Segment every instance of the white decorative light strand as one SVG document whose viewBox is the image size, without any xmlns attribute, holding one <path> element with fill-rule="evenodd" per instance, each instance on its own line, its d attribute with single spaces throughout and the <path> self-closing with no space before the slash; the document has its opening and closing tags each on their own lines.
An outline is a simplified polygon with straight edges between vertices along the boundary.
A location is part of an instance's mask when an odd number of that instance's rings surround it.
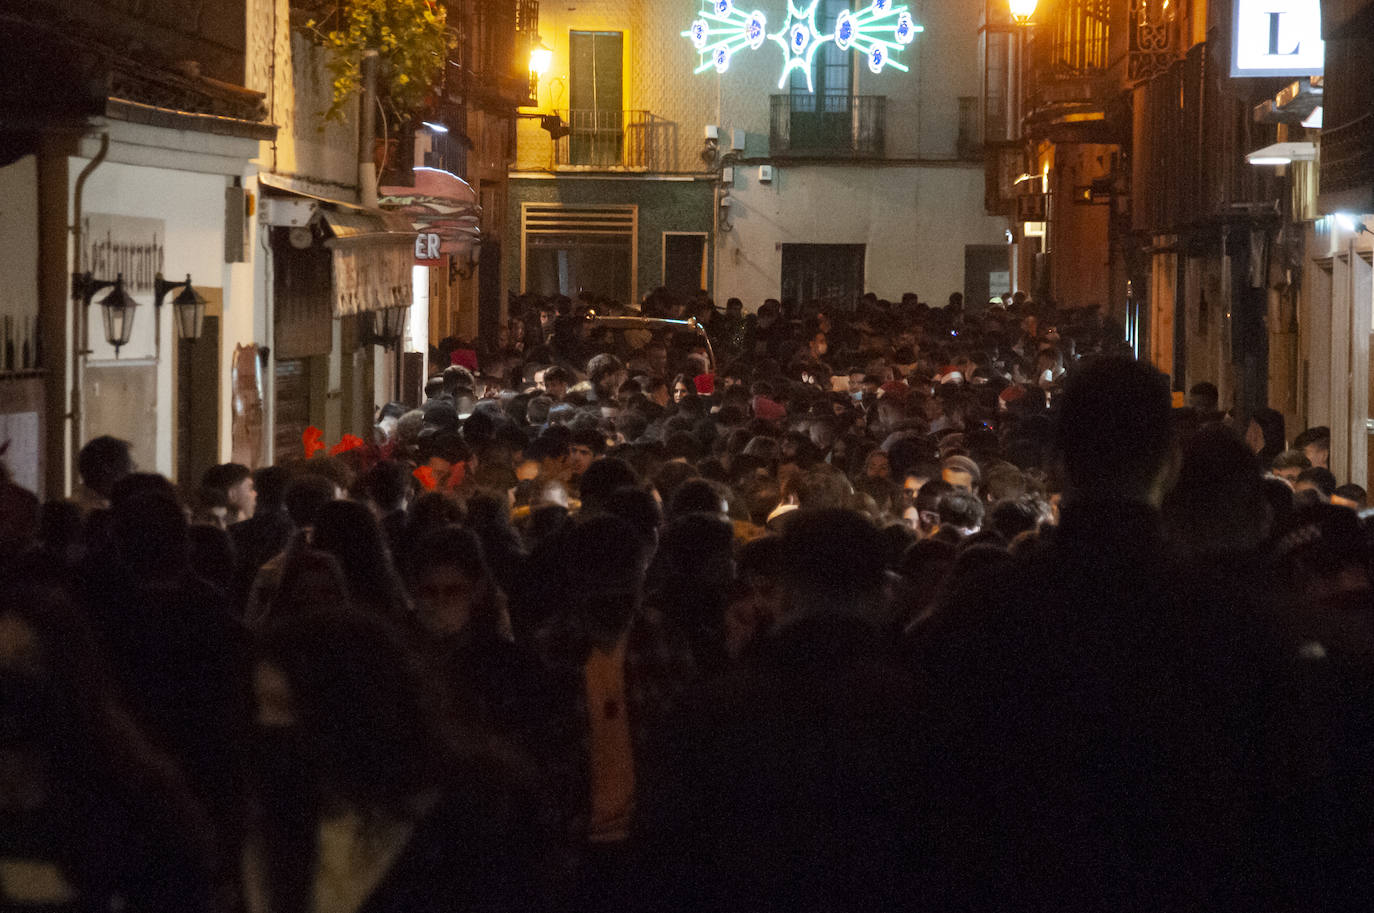
<svg viewBox="0 0 1374 913">
<path fill-rule="evenodd" d="M 876 74 L 888 67 L 907 73 L 909 68 L 893 57 L 912 43 L 916 35 L 924 31 L 923 26 L 915 23 L 906 5 L 895 5 L 894 0 L 874 0 L 870 5 L 855 12 L 844 10 L 838 15 L 834 34 L 821 34 L 814 19 L 821 0 L 811 0 L 804 8 L 789 0 L 787 16 L 780 30 L 767 35 L 767 17 L 757 10 L 747 13 L 736 8 L 733 0 L 704 0 L 702 13 L 682 35 L 692 41 L 700 56 L 699 74 L 714 68 L 719 73 L 727 72 L 734 54 L 744 50 L 758 50 L 768 38 L 783 50 L 784 65 L 778 88 L 784 89 L 793 70 L 804 71 L 808 92 L 814 92 L 814 56 L 821 47 L 831 41 L 841 51 L 853 51 L 864 56 L 870 70 Z"/>
</svg>

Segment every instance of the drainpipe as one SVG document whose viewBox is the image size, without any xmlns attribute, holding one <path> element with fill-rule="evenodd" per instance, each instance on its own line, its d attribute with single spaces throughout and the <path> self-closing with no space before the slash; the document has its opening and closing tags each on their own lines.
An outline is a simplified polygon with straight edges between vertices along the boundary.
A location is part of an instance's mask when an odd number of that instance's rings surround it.
<svg viewBox="0 0 1374 913">
<path fill-rule="evenodd" d="M 363 206 L 376 209 L 378 204 L 377 178 L 374 155 L 376 125 L 378 50 L 368 49 L 363 52 L 361 64 L 362 92 L 360 101 L 358 171 L 360 199 Z"/>
<path fill-rule="evenodd" d="M 70 409 L 67 414 L 69 442 L 69 460 L 74 484 L 76 477 L 75 463 L 81 447 L 81 416 L 85 358 L 89 351 L 89 332 L 88 309 L 78 296 L 72 294 L 72 325 L 73 330 L 71 376 Z M 81 272 L 83 199 L 84 186 L 89 177 L 103 162 L 107 156 L 110 142 L 108 133 L 101 133 L 99 150 L 80 172 L 75 183 L 73 206 L 73 220 L 70 229 L 73 241 L 72 272 L 73 276 Z"/>
</svg>

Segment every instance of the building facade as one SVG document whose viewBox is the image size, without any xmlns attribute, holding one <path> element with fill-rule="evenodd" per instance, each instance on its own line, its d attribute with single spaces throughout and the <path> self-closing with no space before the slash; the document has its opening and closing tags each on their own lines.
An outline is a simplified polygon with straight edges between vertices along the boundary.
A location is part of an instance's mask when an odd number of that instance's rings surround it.
<svg viewBox="0 0 1374 913">
<path fill-rule="evenodd" d="M 952 291 L 983 299 L 1010 288 L 1004 220 L 982 210 L 979 32 L 979 4 L 914 2 L 909 16 L 925 29 L 894 57 L 908 72 L 889 66 L 875 74 L 857 48 L 841 52 L 830 42 L 816 51 L 811 65 L 783 73 L 787 50 L 761 36 L 761 48 L 735 50 L 724 73 L 708 63 L 684 32 L 714 6 L 693 0 L 656 3 L 598 0 L 569 9 L 544 7 L 539 33 L 553 60 L 538 80 L 537 106 L 522 114 L 507 220 L 520 246 L 507 261 L 507 282 L 512 291 L 593 295 L 632 303 L 660 285 L 685 294 L 705 290 L 719 301 L 739 296 L 750 311 L 769 298 L 849 300 L 866 290 L 891 299 L 910 291 L 941 305 Z M 812 36 L 833 34 L 845 4 L 823 0 L 816 5 Z M 789 22 L 787 3 L 761 8 L 770 35 Z"/>
<path fill-rule="evenodd" d="M 0 93 L 0 227 L 11 247 L 4 258 L 4 364 L 0 371 L 0 448 L 19 483 L 59 498 L 73 489 L 75 455 L 84 442 L 103 433 L 129 439 L 139 467 L 183 479 L 228 456 L 228 384 L 222 381 L 234 344 L 227 326 L 253 310 L 253 279 L 244 200 L 260 144 L 274 135 L 262 95 L 246 87 L 247 32 L 244 6 L 179 3 L 114 7 L 97 3 L 53 4 L 38 2 L 0 14 L 0 55 L 7 75 Z M 190 285 L 207 302 L 198 340 L 181 339 L 172 303 L 185 286 L 158 297 L 157 279 L 163 275 Z"/>
<path fill-rule="evenodd" d="M 538 2 L 459 0 L 446 4 L 448 59 L 418 109 L 385 104 L 385 91 L 337 106 L 322 31 L 343 6 L 326 0 L 241 0 L 237 3 L 39 3 L 0 13 L 0 54 L 7 75 L 0 92 L 0 272 L 7 290 L 0 299 L 0 452 L 19 484 L 59 497 L 74 491 L 76 454 L 85 442 L 104 433 L 130 440 L 137 465 L 191 488 L 209 465 L 232 460 L 256 467 L 302 455 L 302 434 L 313 425 L 330 444 L 350 433 L 366 437 L 380 405 L 394 399 L 419 405 L 431 344 L 446 335 L 476 336 L 483 319 L 498 324 L 503 307 L 502 246 L 516 107 L 528 100 L 528 36 L 537 21 Z M 188 280 L 205 307 L 191 339 L 183 339 L 175 305 Z M 132 328 L 117 348 L 107 342 L 106 316 Z M 379 198 L 377 176 L 404 199 Z M 157 294 L 161 277 L 182 283 Z M 101 305 L 113 299 L 129 306 L 116 312 Z"/>
</svg>

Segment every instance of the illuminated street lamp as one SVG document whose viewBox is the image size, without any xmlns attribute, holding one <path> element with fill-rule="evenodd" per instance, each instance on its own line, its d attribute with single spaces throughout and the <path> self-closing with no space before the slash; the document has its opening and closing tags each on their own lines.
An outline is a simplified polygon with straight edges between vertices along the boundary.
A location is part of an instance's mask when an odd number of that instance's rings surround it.
<svg viewBox="0 0 1374 913">
<path fill-rule="evenodd" d="M 1011 17 L 1016 24 L 1023 27 L 1029 25 L 1037 6 L 1038 0 L 1008 0 Z"/>
<path fill-rule="evenodd" d="M 553 58 L 553 51 L 549 48 L 539 39 L 531 51 L 529 68 L 531 73 L 538 77 L 542 77 L 548 73 L 552 66 Z"/>
</svg>

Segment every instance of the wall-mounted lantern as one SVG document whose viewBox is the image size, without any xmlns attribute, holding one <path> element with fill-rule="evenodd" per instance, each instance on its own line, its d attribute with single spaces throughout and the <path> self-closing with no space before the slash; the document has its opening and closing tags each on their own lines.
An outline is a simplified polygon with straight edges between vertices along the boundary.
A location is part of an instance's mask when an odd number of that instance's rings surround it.
<svg viewBox="0 0 1374 913">
<path fill-rule="evenodd" d="M 182 289 L 172 300 L 179 338 L 193 342 L 199 339 L 202 334 L 207 300 L 193 288 L 190 274 L 187 274 L 185 283 L 168 281 L 158 274 L 155 281 L 155 305 L 160 309 L 167 294 L 178 288 Z"/>
</svg>

